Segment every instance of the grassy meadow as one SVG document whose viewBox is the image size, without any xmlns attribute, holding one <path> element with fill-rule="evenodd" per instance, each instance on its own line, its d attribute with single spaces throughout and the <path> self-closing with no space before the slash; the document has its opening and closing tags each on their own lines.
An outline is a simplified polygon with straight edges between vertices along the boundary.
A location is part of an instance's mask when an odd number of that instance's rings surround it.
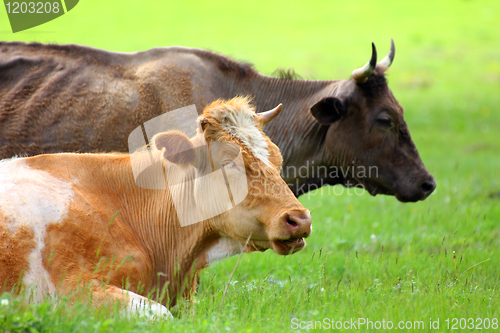
<svg viewBox="0 0 500 333">
<path fill-rule="evenodd" d="M 396 44 L 396 57 L 389 73 L 389 85 L 405 110 L 405 118 L 423 161 L 437 181 L 437 191 L 423 202 L 402 204 L 392 197 L 360 195 L 339 187 L 328 187 L 301 197 L 300 201 L 312 211 L 314 230 L 305 249 L 293 256 L 281 257 L 271 252 L 244 255 L 235 272 L 222 305 L 223 290 L 239 258 L 234 257 L 205 269 L 194 303 L 183 302 L 173 310 L 175 320 L 151 322 L 118 317 L 115 310 L 93 309 L 79 302 L 68 307 L 68 299 L 27 306 L 20 297 L 4 294 L 0 303 L 0 332 L 109 332 L 204 331 L 255 332 L 292 331 L 294 317 L 301 321 L 348 321 L 366 318 L 372 321 L 392 321 L 395 329 L 399 321 L 409 322 L 422 321 L 419 331 L 449 331 L 454 318 L 463 319 L 490 318 L 490 329 L 500 318 L 500 144 L 500 1 L 490 1 L 309 1 L 304 3 L 284 1 L 183 1 L 82 0 L 72 11 L 53 21 L 26 31 L 12 34 L 5 10 L 0 9 L 0 40 L 14 40 L 82 44 L 109 50 L 131 52 L 159 46 L 179 45 L 209 49 L 253 63 L 260 72 L 270 74 L 277 68 L 292 68 L 306 79 L 348 79 L 352 70 L 365 64 L 370 56 L 370 42 L 375 42 L 381 58 L 388 50 L 391 36 Z M 366 326 L 356 327 L 362 331 L 375 331 Z M 431 330 L 429 320 L 440 322 Z"/>
</svg>

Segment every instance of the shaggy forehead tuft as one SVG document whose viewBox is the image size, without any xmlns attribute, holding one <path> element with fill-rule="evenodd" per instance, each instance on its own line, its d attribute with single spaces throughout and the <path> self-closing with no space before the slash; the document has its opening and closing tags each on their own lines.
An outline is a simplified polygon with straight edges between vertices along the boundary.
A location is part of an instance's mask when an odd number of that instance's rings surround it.
<svg viewBox="0 0 500 333">
<path fill-rule="evenodd" d="M 261 160 L 270 166 L 268 146 L 266 139 L 263 133 L 257 126 L 255 116 L 256 116 L 255 109 L 250 103 L 250 97 L 236 97 L 230 100 L 216 100 L 206 107 L 203 114 L 209 121 L 231 135 L 239 140 L 256 158 Z"/>
</svg>

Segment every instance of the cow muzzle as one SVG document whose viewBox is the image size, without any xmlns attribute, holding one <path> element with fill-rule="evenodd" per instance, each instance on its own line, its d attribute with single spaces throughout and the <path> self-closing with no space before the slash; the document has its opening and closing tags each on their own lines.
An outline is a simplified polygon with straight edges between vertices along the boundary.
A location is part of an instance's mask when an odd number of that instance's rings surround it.
<svg viewBox="0 0 500 333">
<path fill-rule="evenodd" d="M 304 248 L 306 244 L 304 238 L 307 238 L 311 233 L 312 229 L 311 224 L 312 219 L 308 210 L 294 211 L 287 212 L 280 217 L 280 222 L 283 232 L 286 236 L 275 239 L 272 242 L 273 250 L 277 253 L 283 255 L 292 254 Z"/>
<path fill-rule="evenodd" d="M 435 180 L 433 176 L 429 174 L 422 179 L 410 185 L 407 189 L 403 188 L 396 189 L 396 193 L 395 195 L 398 200 L 402 202 L 414 202 L 424 200 L 432 194 L 436 188 L 436 184 Z"/>
</svg>

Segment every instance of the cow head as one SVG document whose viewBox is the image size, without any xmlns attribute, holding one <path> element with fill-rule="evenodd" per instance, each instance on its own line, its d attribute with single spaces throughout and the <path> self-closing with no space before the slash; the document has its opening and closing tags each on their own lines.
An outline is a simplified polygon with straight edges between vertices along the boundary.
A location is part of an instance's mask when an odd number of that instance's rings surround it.
<svg viewBox="0 0 500 333">
<path fill-rule="evenodd" d="M 284 255 L 296 252 L 305 246 L 304 238 L 309 236 L 311 229 L 311 214 L 298 201 L 279 174 L 282 162 L 282 158 L 277 146 L 272 143 L 262 131 L 262 126 L 278 115 L 281 110 L 281 105 L 274 109 L 257 115 L 253 107 L 249 105 L 247 98 L 238 97 L 228 101 L 218 100 L 206 107 L 203 113 L 198 119 L 198 135 L 191 139 L 179 132 L 168 132 L 157 135 L 153 139 L 157 149 L 162 151 L 164 160 L 171 166 L 166 170 L 167 174 L 176 168 L 184 168 L 186 174 L 191 174 L 193 189 L 185 192 L 191 191 L 196 206 L 203 216 L 208 217 L 209 228 L 225 236 L 229 236 L 244 245 L 247 252 L 273 249 L 276 253 Z M 225 196 L 229 196 L 227 200 L 219 200 Z"/>
<path fill-rule="evenodd" d="M 334 94 L 318 101 L 311 109 L 311 113 L 320 123 L 329 127 L 326 133 L 325 148 L 333 161 L 334 165 L 341 166 L 344 185 L 363 187 L 372 195 L 381 194 L 393 195 L 402 202 L 423 200 L 433 192 L 436 186 L 434 179 L 424 166 L 413 142 L 403 115 L 403 108 L 398 102 L 389 88 L 384 73 L 392 63 L 395 53 L 394 43 L 391 38 L 391 49 L 388 55 L 378 63 L 376 49 L 372 42 L 372 57 L 366 65 L 354 71 L 351 79 L 340 82 Z"/>
</svg>

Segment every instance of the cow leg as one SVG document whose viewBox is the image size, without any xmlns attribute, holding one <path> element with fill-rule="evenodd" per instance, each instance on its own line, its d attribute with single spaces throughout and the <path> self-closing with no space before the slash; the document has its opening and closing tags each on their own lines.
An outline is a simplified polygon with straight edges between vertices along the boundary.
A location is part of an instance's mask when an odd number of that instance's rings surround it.
<svg viewBox="0 0 500 333">
<path fill-rule="evenodd" d="M 103 288 L 99 287 L 94 289 L 92 297 L 92 302 L 94 306 L 99 306 L 106 302 L 111 302 L 116 299 L 126 306 L 119 312 L 123 315 L 137 315 L 141 317 L 146 317 L 152 320 L 159 319 L 172 319 L 173 317 L 168 308 L 157 302 L 150 300 L 145 297 L 130 291 L 116 287 L 116 286 L 109 285 Z"/>
</svg>

